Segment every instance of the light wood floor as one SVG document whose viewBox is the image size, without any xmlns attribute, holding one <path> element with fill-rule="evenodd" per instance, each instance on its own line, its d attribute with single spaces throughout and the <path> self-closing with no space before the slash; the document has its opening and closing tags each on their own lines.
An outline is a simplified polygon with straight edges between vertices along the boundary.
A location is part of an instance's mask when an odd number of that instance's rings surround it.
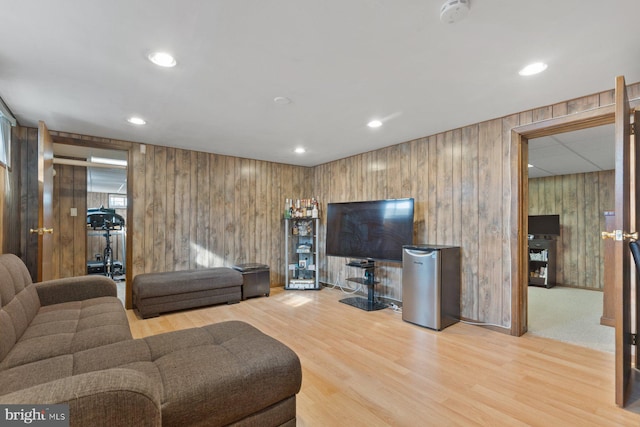
<svg viewBox="0 0 640 427">
<path fill-rule="evenodd" d="M 337 302 L 344 296 L 340 291 L 326 288 L 320 291 L 285 291 L 277 287 L 268 298 L 255 298 L 233 305 L 224 305 L 164 315 L 142 321 L 132 311 L 128 311 L 132 333 L 136 338 L 230 319 L 243 320 L 290 346 L 300 357 L 303 369 L 302 389 L 297 398 L 298 426 L 610 426 L 640 426 L 639 404 L 622 410 L 614 405 L 613 377 L 614 355 L 533 336 L 514 337 L 471 325 L 459 323 L 439 332 L 402 322 L 401 314 L 389 310 L 366 312 Z"/>
</svg>

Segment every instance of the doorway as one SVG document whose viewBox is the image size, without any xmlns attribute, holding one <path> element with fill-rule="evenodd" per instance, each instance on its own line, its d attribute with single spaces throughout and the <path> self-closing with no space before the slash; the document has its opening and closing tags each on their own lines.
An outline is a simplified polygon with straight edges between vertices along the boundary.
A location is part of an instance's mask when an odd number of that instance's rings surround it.
<svg viewBox="0 0 640 427">
<path fill-rule="evenodd" d="M 516 127 L 511 130 L 511 144 L 517 152 L 517 167 L 518 171 L 517 190 L 517 211 L 515 215 L 518 230 L 517 241 L 517 254 L 514 266 L 514 280 L 512 280 L 512 315 L 511 334 L 518 336 L 522 335 L 528 331 L 528 285 L 529 269 L 528 238 L 527 234 L 529 189 L 528 184 L 528 148 L 529 140 L 537 138 L 614 123 L 615 117 L 615 104 L 609 105 L 589 110 Z"/>
<path fill-rule="evenodd" d="M 640 200 L 630 190 L 630 185 L 638 159 L 638 152 L 635 153 L 635 161 L 632 160 L 632 131 L 638 126 L 632 123 L 630 114 L 640 103 L 640 98 L 629 102 L 628 90 L 623 75 L 615 78 L 614 102 L 607 105 L 527 125 L 519 126 L 512 129 L 510 139 L 517 156 L 515 164 L 518 170 L 516 188 L 517 210 L 514 214 L 514 224 L 519 231 L 516 240 L 517 254 L 514 270 L 515 274 L 512 283 L 512 334 L 521 335 L 527 332 L 527 294 L 528 260 L 527 235 L 528 207 L 522 203 L 528 200 L 527 164 L 528 160 L 528 143 L 530 139 L 607 124 L 615 123 L 615 208 L 616 214 L 613 224 L 614 229 L 602 233 L 603 238 L 613 239 L 615 298 L 614 306 L 615 316 L 615 400 L 617 405 L 624 406 L 632 389 L 634 371 L 632 365 L 632 336 L 637 329 L 637 321 L 631 318 L 631 294 L 632 284 L 630 278 L 631 267 L 626 240 L 636 238 L 637 234 L 631 233 L 630 208 L 631 200 Z M 640 123 L 640 114 L 635 111 L 633 123 Z"/>
<path fill-rule="evenodd" d="M 615 149 L 613 124 L 595 127 L 530 139 L 528 145 L 528 213 L 534 222 L 529 232 L 529 247 L 541 240 L 552 249 L 549 263 L 529 261 L 528 314 L 528 333 L 605 351 L 613 352 L 615 348 L 615 328 L 602 325 L 604 288 L 604 243 L 600 236 L 600 231 L 605 229 L 605 214 L 614 210 Z M 535 230 L 555 217 L 559 224 L 557 229 Z M 531 275 L 542 276 L 549 282 L 547 286 L 539 286 L 541 279 L 531 279 Z M 534 255 L 539 255 L 538 251 L 532 249 Z"/>
<path fill-rule="evenodd" d="M 54 163 L 56 173 L 54 179 L 54 214 L 61 235 L 56 244 L 56 277 L 64 277 L 83 274 L 108 275 L 117 283 L 118 296 L 125 305 L 126 283 L 125 278 L 126 270 L 127 178 L 127 151 L 54 143 Z"/>
</svg>

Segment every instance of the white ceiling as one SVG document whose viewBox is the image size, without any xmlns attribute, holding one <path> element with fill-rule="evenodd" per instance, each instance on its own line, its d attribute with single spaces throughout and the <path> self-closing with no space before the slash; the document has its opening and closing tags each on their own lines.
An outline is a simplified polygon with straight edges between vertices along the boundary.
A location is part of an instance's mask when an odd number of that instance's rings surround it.
<svg viewBox="0 0 640 427">
<path fill-rule="evenodd" d="M 126 169 L 87 168 L 87 192 L 127 194 L 127 186 Z"/>
<path fill-rule="evenodd" d="M 614 132 L 614 125 L 607 125 L 554 135 L 547 137 L 529 140 L 529 164 L 533 165 L 529 170 L 529 178 L 535 178 L 576 173 L 594 172 L 615 169 Z"/>
<path fill-rule="evenodd" d="M 23 126 L 34 126 L 43 119 L 50 129 L 309 166 L 467 125 L 613 88 L 615 75 L 625 75 L 628 83 L 640 81 L 640 44 L 634 35 L 640 10 L 639 0 L 471 0 L 471 15 L 456 24 L 444 24 L 438 19 L 443 0 L 269 0 L 111 0 L 0 0 L 0 95 Z M 173 69 L 157 68 L 145 58 L 153 50 L 167 50 L 175 55 L 179 64 Z M 531 61 L 546 61 L 550 67 L 541 75 L 523 78 L 516 71 Z M 124 120 L 132 114 L 146 118 L 148 125 L 137 128 Z M 365 124 L 376 117 L 385 123 L 380 129 L 370 129 Z M 272 100 L 280 95 L 292 99 L 289 105 L 278 105 Z M 304 156 L 292 153 L 296 145 L 308 149 Z"/>
</svg>

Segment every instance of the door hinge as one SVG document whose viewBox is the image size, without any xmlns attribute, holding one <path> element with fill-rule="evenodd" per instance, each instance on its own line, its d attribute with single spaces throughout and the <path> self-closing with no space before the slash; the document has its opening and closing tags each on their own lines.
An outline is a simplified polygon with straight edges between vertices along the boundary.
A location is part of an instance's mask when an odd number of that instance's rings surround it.
<svg viewBox="0 0 640 427">
<path fill-rule="evenodd" d="M 636 127 L 636 123 L 634 122 L 635 123 L 630 123 L 630 135 L 635 135 L 636 131 L 635 133 Z"/>
<path fill-rule="evenodd" d="M 637 344 L 637 334 L 631 334 L 631 345 L 636 346 Z"/>
</svg>

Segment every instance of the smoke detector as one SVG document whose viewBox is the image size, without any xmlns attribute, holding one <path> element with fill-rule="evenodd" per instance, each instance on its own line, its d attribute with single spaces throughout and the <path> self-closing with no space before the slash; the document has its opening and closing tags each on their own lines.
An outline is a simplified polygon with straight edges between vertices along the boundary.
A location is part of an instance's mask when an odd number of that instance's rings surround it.
<svg viewBox="0 0 640 427">
<path fill-rule="evenodd" d="M 469 0 L 448 0 L 442 5 L 441 9 L 440 18 L 443 23 L 449 23 L 447 24 L 455 23 L 465 18 L 469 13 L 470 8 L 469 5 Z"/>
</svg>

